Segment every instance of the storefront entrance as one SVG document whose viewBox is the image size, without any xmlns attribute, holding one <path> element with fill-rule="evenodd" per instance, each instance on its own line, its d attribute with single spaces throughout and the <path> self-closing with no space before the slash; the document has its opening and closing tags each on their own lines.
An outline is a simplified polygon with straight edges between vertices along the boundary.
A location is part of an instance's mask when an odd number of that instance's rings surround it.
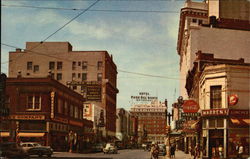
<svg viewBox="0 0 250 159">
<path fill-rule="evenodd" d="M 224 148 L 223 140 L 224 142 L 223 138 L 223 134 L 224 130 L 209 130 L 209 158 L 219 158 L 220 156 L 219 150 L 222 148 L 223 149 L 224 149 L 223 146 Z"/>
</svg>

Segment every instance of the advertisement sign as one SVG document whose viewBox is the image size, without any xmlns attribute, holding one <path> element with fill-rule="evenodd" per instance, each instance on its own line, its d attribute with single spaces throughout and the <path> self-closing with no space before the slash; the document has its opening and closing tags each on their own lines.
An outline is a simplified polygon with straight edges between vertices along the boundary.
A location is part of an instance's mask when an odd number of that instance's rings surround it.
<svg viewBox="0 0 250 159">
<path fill-rule="evenodd" d="M 227 116 L 229 114 L 229 110 L 227 109 L 210 109 L 208 110 L 202 110 L 202 116 Z"/>
<path fill-rule="evenodd" d="M 86 97 L 87 101 L 101 101 L 101 85 L 99 84 L 89 84 L 87 85 L 86 86 Z"/>
<path fill-rule="evenodd" d="M 183 104 L 183 112 L 186 113 L 194 113 L 198 112 L 199 108 L 199 106 L 197 102 L 193 100 L 185 100 Z"/>
<path fill-rule="evenodd" d="M 197 117 L 202 115 L 199 113 L 181 113 L 181 117 Z"/>
<path fill-rule="evenodd" d="M 238 102 L 238 98 L 239 100 L 238 95 L 234 94 L 233 94 L 229 96 L 228 97 L 228 102 L 230 106 L 236 105 Z"/>
</svg>

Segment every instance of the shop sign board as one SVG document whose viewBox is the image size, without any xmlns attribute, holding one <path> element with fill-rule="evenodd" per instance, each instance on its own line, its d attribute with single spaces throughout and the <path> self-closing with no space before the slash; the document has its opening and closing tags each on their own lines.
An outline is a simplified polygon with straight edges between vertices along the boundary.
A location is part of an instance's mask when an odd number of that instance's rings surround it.
<svg viewBox="0 0 250 159">
<path fill-rule="evenodd" d="M 199 106 L 197 102 L 193 100 L 185 100 L 183 104 L 183 112 L 186 113 L 194 113 L 198 112 L 199 108 Z"/>
<path fill-rule="evenodd" d="M 249 112 L 250 110 L 244 110 L 230 109 L 229 111 L 229 115 L 233 117 L 240 117 L 245 118 L 243 117 L 249 118 L 250 113 Z"/>
<path fill-rule="evenodd" d="M 45 116 L 43 115 L 12 115 L 11 114 L 10 119 L 21 120 L 44 120 L 45 118 Z"/>
<path fill-rule="evenodd" d="M 87 101 L 101 101 L 101 85 L 99 84 L 89 84 L 86 86 L 86 90 L 87 94 L 86 95 Z"/>
<path fill-rule="evenodd" d="M 202 116 L 227 116 L 229 113 L 229 109 L 211 109 L 207 110 L 202 110 Z"/>
<path fill-rule="evenodd" d="M 197 112 L 198 113 L 181 113 L 181 117 L 196 117 L 201 116 L 201 114 Z"/>
<path fill-rule="evenodd" d="M 229 96 L 228 97 L 228 102 L 230 106 L 236 105 L 237 104 L 239 99 L 237 94 L 233 94 Z"/>
</svg>

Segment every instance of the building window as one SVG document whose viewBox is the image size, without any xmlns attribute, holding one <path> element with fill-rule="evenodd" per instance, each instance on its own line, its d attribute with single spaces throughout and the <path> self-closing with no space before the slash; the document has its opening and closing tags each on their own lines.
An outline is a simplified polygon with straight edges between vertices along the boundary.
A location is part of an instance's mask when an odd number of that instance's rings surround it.
<svg viewBox="0 0 250 159">
<path fill-rule="evenodd" d="M 102 69 L 102 65 L 103 65 L 102 61 L 98 61 L 97 66 L 98 70 L 101 70 Z"/>
<path fill-rule="evenodd" d="M 87 69 L 87 61 L 82 61 L 82 69 L 85 70 Z"/>
<path fill-rule="evenodd" d="M 76 68 L 76 62 L 74 60 L 72 63 L 72 70 L 75 70 Z"/>
<path fill-rule="evenodd" d="M 76 76 L 76 73 L 72 73 L 72 80 L 75 80 Z"/>
<path fill-rule="evenodd" d="M 79 118 L 78 113 L 78 108 L 79 107 L 75 106 L 74 113 L 74 118 Z"/>
<path fill-rule="evenodd" d="M 41 108 L 41 96 L 28 96 L 27 99 L 27 109 L 30 110 L 40 110 Z"/>
<path fill-rule="evenodd" d="M 49 62 L 49 68 L 50 70 L 54 70 L 55 68 L 55 62 Z"/>
<path fill-rule="evenodd" d="M 62 62 L 57 62 L 57 70 L 62 70 L 63 64 Z"/>
<path fill-rule="evenodd" d="M 102 81 L 102 73 L 98 73 L 97 76 L 97 81 Z"/>
<path fill-rule="evenodd" d="M 78 66 L 81 66 L 81 62 L 79 60 L 78 62 Z"/>
<path fill-rule="evenodd" d="M 62 80 L 62 73 L 57 73 L 57 80 Z"/>
<path fill-rule="evenodd" d="M 82 73 L 82 81 L 86 81 L 87 79 L 87 73 Z"/>
<path fill-rule="evenodd" d="M 54 79 L 55 79 L 55 74 L 53 73 L 51 73 L 51 78 Z"/>
<path fill-rule="evenodd" d="M 33 72 L 38 72 L 39 70 L 39 65 L 34 65 L 34 69 Z"/>
<path fill-rule="evenodd" d="M 198 24 L 201 25 L 203 21 L 204 20 L 198 20 Z"/>
<path fill-rule="evenodd" d="M 197 19 L 192 19 L 192 22 L 195 23 L 197 22 Z"/>
<path fill-rule="evenodd" d="M 80 72 L 79 74 L 78 72 L 78 78 L 82 77 L 81 76 Z"/>
<path fill-rule="evenodd" d="M 221 108 L 222 99 L 221 96 L 221 86 L 211 86 L 210 89 L 210 105 L 211 109 L 217 108 Z"/>
<path fill-rule="evenodd" d="M 33 66 L 32 62 L 27 62 L 27 70 L 32 70 L 32 64 Z"/>
<path fill-rule="evenodd" d="M 68 104 L 66 100 L 64 103 L 64 114 L 67 115 L 68 115 Z"/>
<path fill-rule="evenodd" d="M 77 89 L 77 86 L 75 85 L 73 85 L 72 89 L 75 90 Z"/>
</svg>

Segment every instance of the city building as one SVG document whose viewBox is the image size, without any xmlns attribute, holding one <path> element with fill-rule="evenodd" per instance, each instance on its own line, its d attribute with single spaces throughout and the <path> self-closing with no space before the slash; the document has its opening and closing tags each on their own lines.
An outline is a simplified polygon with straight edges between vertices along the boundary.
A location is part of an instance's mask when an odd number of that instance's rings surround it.
<svg viewBox="0 0 250 159">
<path fill-rule="evenodd" d="M 83 104 L 82 106 L 83 99 L 82 95 L 72 90 L 55 80 L 49 77 L 45 78 L 24 78 L 19 76 L 16 78 L 7 78 L 6 85 L 6 105 L 10 110 L 9 116 L 2 118 L 0 126 L 1 132 L 1 140 L 4 141 L 29 142 L 38 142 L 43 145 L 50 146 L 56 151 L 65 151 L 74 150 L 80 151 L 84 149 L 86 144 L 93 140 L 93 122 L 83 118 Z"/>
<path fill-rule="evenodd" d="M 164 102 L 163 103 L 157 100 L 152 100 L 151 103 L 147 104 L 136 104 L 131 107 L 130 111 L 131 115 L 137 117 L 138 119 L 138 143 L 140 144 L 144 142 L 164 143 L 165 138 L 166 134 L 166 116 L 165 111 L 167 108 Z"/>
<path fill-rule="evenodd" d="M 177 47 L 177 51 L 180 57 L 180 76 L 185 78 L 188 74 L 188 72 L 192 69 L 195 58 L 195 53 L 201 50 L 202 52 L 213 53 L 216 58 L 236 59 L 243 58 L 248 62 L 250 62 L 250 56 L 249 52 L 250 46 L 250 34 L 249 11 L 250 5 L 248 0 L 234 0 L 230 1 L 220 0 L 209 0 L 201 2 L 194 2 L 190 0 L 186 0 L 185 5 L 181 10 L 179 24 L 179 29 Z M 180 84 L 180 89 L 181 95 L 185 99 L 189 98 L 186 89 L 185 90 L 186 81 L 181 79 Z"/>
<path fill-rule="evenodd" d="M 214 54 L 203 53 L 199 51 L 195 60 L 193 69 L 192 70 L 187 77 L 187 84 L 186 86 L 189 98 L 194 99 L 199 102 L 200 110 L 199 110 L 201 118 L 198 117 L 198 121 L 201 123 L 202 127 L 200 127 L 197 135 L 194 135 L 189 138 L 189 145 L 187 146 L 193 147 L 197 144 L 202 146 L 203 149 L 202 156 L 207 158 L 218 157 L 218 148 L 222 147 L 223 151 L 222 153 L 224 158 L 235 158 L 237 154 L 236 146 L 240 144 L 244 146 L 244 156 L 249 156 L 249 130 L 250 120 L 249 116 L 250 90 L 250 63 L 245 63 L 243 58 L 238 59 L 240 60 L 224 59 L 214 58 Z"/>
<path fill-rule="evenodd" d="M 117 69 L 112 57 L 112 55 L 110 56 L 107 51 L 73 51 L 72 46 L 69 42 L 27 42 L 25 50 L 17 49 L 15 51 L 9 52 L 9 77 L 17 77 L 18 73 L 23 77 L 45 77 L 49 72 L 53 78 L 77 92 L 82 94 L 85 99 L 84 106 L 84 116 L 94 122 L 94 130 L 100 117 L 100 113 L 103 112 L 104 116 L 104 120 L 103 135 L 106 137 L 111 136 L 115 136 L 116 127 L 116 100 L 118 91 L 117 86 Z"/>
<path fill-rule="evenodd" d="M 116 124 L 116 137 L 120 142 L 121 140 L 122 145 L 124 146 L 128 145 L 128 144 L 130 140 L 130 116 L 129 112 L 122 108 L 118 108 L 116 113 L 117 117 Z"/>
</svg>

